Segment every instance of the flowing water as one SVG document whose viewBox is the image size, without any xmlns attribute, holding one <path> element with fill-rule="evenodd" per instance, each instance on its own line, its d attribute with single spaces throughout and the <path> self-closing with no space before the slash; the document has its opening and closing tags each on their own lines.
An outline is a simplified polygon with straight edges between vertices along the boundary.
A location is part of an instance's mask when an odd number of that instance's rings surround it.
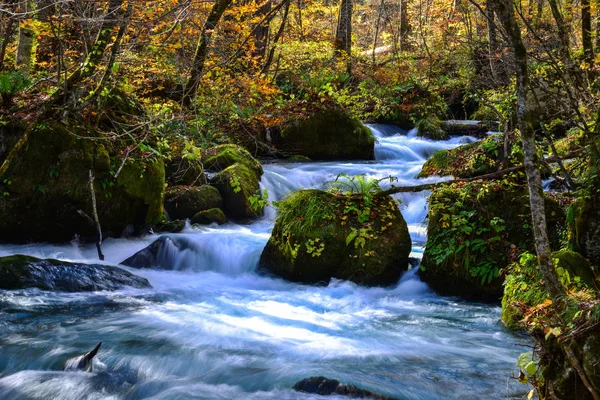
<svg viewBox="0 0 600 400">
<path fill-rule="evenodd" d="M 34 290 L 0 291 L 0 399 L 305 399 L 321 397 L 295 392 L 291 388 L 298 379 L 321 375 L 401 399 L 484 399 L 521 397 L 525 390 L 509 376 L 518 371 L 514 364 L 518 354 L 527 350 L 528 338 L 506 331 L 499 322 L 500 307 L 437 296 L 410 270 L 391 288 L 367 288 L 334 279 L 327 287 L 301 285 L 258 275 L 254 271 L 273 224 L 276 212 L 270 208 L 262 219 L 250 225 L 229 224 L 219 227 L 190 228 L 174 236 L 190 244 L 185 251 L 166 250 L 161 259 L 175 266 L 175 271 L 129 270 L 150 280 L 153 289 L 87 293 L 53 293 Z M 435 142 L 416 137 L 414 133 L 383 125 L 370 126 L 377 138 L 376 161 L 290 164 L 266 164 L 262 184 L 272 200 L 278 200 L 294 189 L 321 186 L 341 173 L 399 178 L 395 185 L 424 183 L 415 178 L 425 160 L 435 151 L 475 140 L 467 137 Z M 96 263 L 93 245 L 64 244 L 0 245 L 0 256 L 17 253 Z M 427 192 L 401 195 L 401 208 L 413 238 L 413 256 L 421 254 L 426 232 Z M 157 239 L 155 235 L 133 240 L 109 239 L 103 244 L 108 263 L 116 264 Z M 99 341 L 103 342 L 92 373 L 62 371 L 67 360 L 91 350 Z"/>
</svg>

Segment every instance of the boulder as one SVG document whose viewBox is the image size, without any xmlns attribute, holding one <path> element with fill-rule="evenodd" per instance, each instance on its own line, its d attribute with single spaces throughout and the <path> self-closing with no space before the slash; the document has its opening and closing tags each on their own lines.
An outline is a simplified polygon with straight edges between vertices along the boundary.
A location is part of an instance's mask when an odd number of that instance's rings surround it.
<svg viewBox="0 0 600 400">
<path fill-rule="evenodd" d="M 569 240 L 574 250 L 578 252 L 590 261 L 594 266 L 600 266 L 600 207 L 597 206 L 600 204 L 600 193 L 596 193 L 588 198 L 584 197 L 579 198 L 572 206 L 573 214 L 573 222 L 570 227 Z"/>
<path fill-rule="evenodd" d="M 217 264 L 214 249 L 209 248 L 207 244 L 202 242 L 193 240 L 189 235 L 170 235 L 168 236 L 162 236 L 146 247 L 125 260 L 120 264 L 135 268 L 146 269 L 181 270 L 206 270 L 211 268 Z"/>
<path fill-rule="evenodd" d="M 184 229 L 186 224 L 185 220 L 175 220 L 171 221 L 165 221 L 157 223 L 152 230 L 156 233 L 166 232 L 171 233 L 176 233 L 180 232 Z"/>
<path fill-rule="evenodd" d="M 247 150 L 240 146 L 232 144 L 223 144 L 207 149 L 202 152 L 202 162 L 206 170 L 216 172 L 222 171 L 227 168 L 237 163 L 245 165 L 252 170 L 259 176 L 263 175 L 263 170 L 261 165 Z"/>
<path fill-rule="evenodd" d="M 360 121 L 341 110 L 333 109 L 319 111 L 307 117 L 297 118 L 284 124 L 280 130 L 274 130 L 266 140 L 275 147 L 281 152 L 289 154 L 299 154 L 314 160 L 369 160 L 374 158 L 374 146 L 375 140 L 369 129 Z"/>
<path fill-rule="evenodd" d="M 347 396 L 351 398 L 363 398 L 381 400 L 393 400 L 393 398 L 380 395 L 370 391 L 362 389 L 353 385 L 346 385 L 341 383 L 337 380 L 325 378 L 325 377 L 320 376 L 303 379 L 294 385 L 294 390 L 307 393 L 322 395 L 338 395 Z"/>
<path fill-rule="evenodd" d="M 260 181 L 260 176 L 255 169 L 252 169 L 243 163 L 235 163 L 215 175 L 210 182 L 219 192 L 223 199 L 223 203 L 225 214 L 235 220 L 243 220 L 262 215 L 264 207 L 261 203 L 257 201 L 261 196 L 259 183 Z"/>
<path fill-rule="evenodd" d="M 226 217 L 222 210 L 218 208 L 215 208 L 207 210 L 198 212 L 192 217 L 191 222 L 194 224 L 208 225 L 209 224 L 216 223 L 220 225 L 225 224 L 227 221 Z"/>
<path fill-rule="evenodd" d="M 445 150 L 441 150 L 435 153 L 427 160 L 418 176 L 419 178 L 428 177 L 433 175 L 444 176 L 452 176 L 456 178 L 469 178 L 486 174 L 498 171 L 500 166 L 507 168 L 516 165 L 515 162 L 520 162 L 519 156 L 507 157 L 504 153 L 504 137 L 500 134 L 492 135 L 481 141 L 460 146 L 453 149 Z M 510 151 L 513 152 L 513 145 L 510 145 Z"/>
<path fill-rule="evenodd" d="M 104 234 L 118 236 L 130 225 L 137 229 L 153 225 L 163 217 L 164 165 L 160 159 L 127 159 L 116 178 L 110 173 L 119 169 L 122 162 L 118 149 L 111 147 L 114 143 L 105 141 L 101 134 L 85 127 L 69 126 L 53 121 L 48 121 L 37 125 L 22 148 L 14 154 L 9 167 L 0 179 L 0 241 L 13 242 L 41 241 L 60 242 L 71 240 L 75 234 L 85 237 L 95 237 L 95 227 L 77 211 L 82 210 L 87 216 L 92 216 L 92 204 L 89 186 L 89 171 L 93 171 L 98 214 Z"/>
<path fill-rule="evenodd" d="M 451 136 L 465 136 L 465 135 L 478 137 L 480 138 L 484 138 L 490 130 L 488 124 L 481 121 L 473 120 L 447 120 L 440 122 L 440 126 L 442 130 Z"/>
<path fill-rule="evenodd" d="M 217 189 L 209 185 L 199 186 L 180 186 L 168 189 L 165 195 L 165 202 L 164 206 L 166 211 L 171 219 L 179 219 L 184 220 L 187 218 L 192 218 L 196 213 L 214 208 L 221 208 L 223 205 L 223 199 Z"/>
<path fill-rule="evenodd" d="M 300 190 L 278 204 L 278 217 L 271 236 L 261 256 L 260 269 L 292 281 L 307 283 L 327 283 L 332 278 L 348 280 L 364 285 L 391 285 L 397 282 L 402 272 L 407 270 L 409 264 L 408 257 L 411 250 L 411 241 L 407 226 L 394 199 L 388 196 L 374 197 L 368 205 L 362 196 L 334 194 L 318 190 Z"/>
<path fill-rule="evenodd" d="M 117 290 L 127 286 L 137 288 L 151 288 L 150 283 L 146 279 L 132 274 L 120 268 L 111 266 L 68 262 L 51 259 L 43 259 L 22 255 L 15 255 L 0 258 L 0 289 L 11 290 L 34 288 L 50 291 L 79 292 L 109 290 Z"/>
<path fill-rule="evenodd" d="M 186 185 L 193 185 L 200 186 L 206 184 L 207 182 L 206 176 L 201 162 L 197 159 L 185 157 L 174 157 L 165 165 L 165 178 L 169 186 Z"/>
<path fill-rule="evenodd" d="M 529 210 L 529 196 L 526 187 L 515 182 L 474 182 L 444 186 L 435 190 L 430 197 L 430 205 L 427 242 L 419 274 L 422 281 L 426 282 L 435 290 L 444 295 L 454 295 L 490 301 L 499 301 L 503 293 L 503 281 L 502 270 L 517 259 L 522 252 L 535 250 Z M 560 229 L 563 229 L 564 214 L 555 200 L 546 199 L 546 212 L 549 232 L 552 245 L 558 248 L 560 241 Z"/>
</svg>

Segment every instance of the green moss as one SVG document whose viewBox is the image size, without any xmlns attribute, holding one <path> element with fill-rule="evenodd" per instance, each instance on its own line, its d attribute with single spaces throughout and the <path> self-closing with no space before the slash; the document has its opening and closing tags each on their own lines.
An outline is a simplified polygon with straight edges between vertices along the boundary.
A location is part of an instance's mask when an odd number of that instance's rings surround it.
<svg viewBox="0 0 600 400">
<path fill-rule="evenodd" d="M 263 174 L 262 166 L 247 150 L 237 145 L 231 144 L 223 144 L 205 150 L 202 155 L 202 162 L 207 170 L 214 171 L 221 171 L 237 163 L 243 164 L 256 172 L 259 176 Z"/>
<path fill-rule="evenodd" d="M 520 155 L 519 146 L 510 146 L 510 154 L 508 158 L 504 155 L 504 139 L 502 134 L 492 135 L 481 141 L 472 143 L 448 150 L 441 150 L 435 153 L 424 165 L 418 177 L 427 177 L 432 175 L 449 176 L 453 176 L 457 178 L 468 178 L 491 173 L 497 171 L 502 162 L 503 169 L 515 165 L 520 159 Z"/>
<path fill-rule="evenodd" d="M 521 322 L 523 315 L 522 311 L 541 304 L 549 297 L 543 282 L 542 276 L 535 257 L 529 253 L 525 253 L 519 260 L 507 268 L 504 295 L 502 301 L 502 320 L 509 329 L 520 329 L 524 327 Z M 579 254 L 569 250 L 560 250 L 552 253 L 557 272 L 566 292 L 573 290 L 579 290 L 585 287 L 594 291 L 598 289 L 598 281 L 593 275 L 589 262 Z M 577 311 L 578 307 L 574 307 L 569 313 L 574 315 Z"/>
<path fill-rule="evenodd" d="M 319 282 L 328 282 L 331 277 L 350 280 L 361 284 L 372 285 L 386 285 L 396 283 L 400 273 L 408 268 L 408 255 L 411 249 L 411 242 L 406 223 L 403 219 L 394 200 L 388 196 L 376 197 L 371 205 L 366 205 L 363 196 L 334 194 L 318 190 L 300 190 L 278 204 L 278 217 L 272 235 L 261 257 L 261 266 L 272 273 L 294 281 L 314 283 Z"/>
<path fill-rule="evenodd" d="M 317 160 L 372 159 L 374 155 L 374 146 L 375 140 L 370 130 L 357 119 L 350 116 L 341 110 L 323 110 L 315 113 L 307 118 L 293 120 L 286 123 L 281 130 L 281 134 L 273 138 L 273 143 L 280 151 L 299 154 Z"/>
<path fill-rule="evenodd" d="M 182 231 L 185 227 L 185 221 L 183 220 L 173 220 L 175 221 L 161 222 L 160 222 L 154 226 L 153 230 L 158 233 L 162 232 L 177 233 Z"/>
<path fill-rule="evenodd" d="M 237 163 L 216 174 L 211 181 L 211 185 L 215 186 L 223 197 L 223 201 L 225 212 L 234 219 L 242 219 L 251 218 L 262 214 L 263 208 L 256 210 L 250 199 L 251 197 L 259 195 L 259 177 L 257 173 L 246 165 L 241 163 Z"/>
<path fill-rule="evenodd" d="M 208 210 L 202 211 L 195 214 L 191 221 L 194 224 L 198 224 L 205 225 L 209 224 L 216 223 L 220 225 L 225 224 L 227 221 L 226 217 L 222 210 L 218 208 L 213 208 Z"/>
<path fill-rule="evenodd" d="M 126 193 L 132 197 L 142 199 L 144 204 L 148 206 L 145 222 L 147 225 L 152 226 L 161 221 L 164 213 L 163 206 L 164 192 L 165 172 L 163 160 L 156 159 L 145 164 L 139 161 L 129 160 L 126 162 L 117 179 L 117 183 Z"/>
<path fill-rule="evenodd" d="M 165 195 L 165 208 L 168 213 L 170 218 L 175 219 L 181 219 L 192 218 L 196 213 L 210 209 L 223 207 L 223 199 L 217 188 L 207 185 L 198 187 L 194 186 L 182 186 L 168 189 Z"/>
<path fill-rule="evenodd" d="M 600 193 L 595 193 L 591 195 L 585 195 L 579 198 L 571 205 L 568 213 L 570 226 L 569 231 L 569 241 L 572 248 L 590 260 L 593 265 L 600 266 L 600 210 L 597 205 L 600 203 Z"/>
<path fill-rule="evenodd" d="M 180 157 L 174 157 L 165 165 L 165 174 L 167 183 L 171 186 L 184 185 L 196 185 L 198 186 L 206 184 L 207 181 L 203 166 L 199 160 Z"/>
<path fill-rule="evenodd" d="M 479 298 L 496 301 L 502 297 L 502 269 L 515 261 L 522 252 L 534 250 L 533 234 L 530 220 L 528 191 L 525 187 L 511 181 L 499 181 L 497 182 L 474 182 L 444 186 L 435 190 L 430 197 L 430 207 L 427 244 L 422 263 L 421 278 L 436 290 L 445 294 Z M 555 200 L 546 199 L 546 212 L 551 241 L 554 248 L 559 246 L 564 214 Z"/>
<path fill-rule="evenodd" d="M 304 162 L 310 162 L 313 161 L 309 158 L 305 156 L 301 155 L 294 155 L 287 158 L 288 161 L 297 163 Z"/>
</svg>

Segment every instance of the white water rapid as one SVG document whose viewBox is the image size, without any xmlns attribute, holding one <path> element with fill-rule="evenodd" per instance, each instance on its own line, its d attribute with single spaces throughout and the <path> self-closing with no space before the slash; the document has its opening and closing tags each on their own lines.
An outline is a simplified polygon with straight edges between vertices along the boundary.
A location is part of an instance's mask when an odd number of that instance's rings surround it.
<svg viewBox="0 0 600 400">
<path fill-rule="evenodd" d="M 275 210 L 270 208 L 262 219 L 250 225 L 228 224 L 220 227 L 188 228 L 178 235 L 191 244 L 187 250 L 166 252 L 164 258 L 178 267 L 173 271 L 128 269 L 148 279 L 154 288 L 88 293 L 53 293 L 36 290 L 0 291 L 0 399 L 318 399 L 322 397 L 292 391 L 293 384 L 304 378 L 321 375 L 399 399 L 489 399 L 522 398 L 525 389 L 509 377 L 519 369 L 514 364 L 519 353 L 527 351 L 528 338 L 506 331 L 499 322 L 500 307 L 437 296 L 412 271 L 406 272 L 394 288 L 367 288 L 343 281 L 333 281 L 326 287 L 302 285 L 256 275 L 255 268 L 274 223 Z M 262 186 L 269 191 L 269 200 L 279 200 L 292 190 L 320 186 L 342 173 L 398 178 L 397 186 L 427 182 L 415 178 L 427 158 L 434 152 L 474 140 L 468 136 L 433 142 L 388 125 L 371 125 L 377 138 L 376 161 L 355 162 L 275 163 L 265 165 Z M 0 245 L 0 256 L 18 253 L 76 261 L 97 262 L 94 245 L 64 244 Z M 425 242 L 426 193 L 402 194 L 401 210 L 412 234 L 414 255 L 419 255 Z M 137 240 L 107 239 L 103 246 L 109 264 L 117 264 L 158 238 L 152 235 Z M 99 341 L 103 342 L 91 373 L 62 371 L 67 359 L 89 352 Z"/>
</svg>

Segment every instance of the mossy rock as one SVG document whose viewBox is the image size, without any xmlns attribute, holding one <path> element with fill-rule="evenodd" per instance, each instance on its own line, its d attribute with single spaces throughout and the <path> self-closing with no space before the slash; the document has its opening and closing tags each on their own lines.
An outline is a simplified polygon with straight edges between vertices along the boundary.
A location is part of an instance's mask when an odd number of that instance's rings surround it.
<svg viewBox="0 0 600 400">
<path fill-rule="evenodd" d="M 208 210 L 198 212 L 192 217 L 191 221 L 193 224 L 208 225 L 214 223 L 221 225 L 227 222 L 226 216 L 220 208 L 213 208 Z"/>
<path fill-rule="evenodd" d="M 0 257 L 0 290 L 13 290 L 33 288 L 37 288 L 41 290 L 71 292 L 79 292 L 105 290 L 117 290 L 127 286 L 138 288 L 147 288 L 151 287 L 147 280 L 132 274 L 120 268 L 104 265 L 73 263 L 51 259 L 43 259 L 22 255 Z"/>
<path fill-rule="evenodd" d="M 348 280 L 364 285 L 391 285 L 396 283 L 401 273 L 408 269 L 411 241 L 407 225 L 399 211 L 396 201 L 389 196 L 375 197 L 371 205 L 367 206 L 362 196 L 338 195 L 318 190 L 300 190 L 278 204 L 278 217 L 271 236 L 261 256 L 260 268 L 274 275 L 293 281 L 308 283 L 327 283 L 332 278 Z"/>
<path fill-rule="evenodd" d="M 578 252 L 586 258 L 594 265 L 600 267 L 600 207 L 597 206 L 600 204 L 600 192 L 588 197 L 581 197 L 570 207 L 573 211 L 573 222 L 570 227 L 569 238 L 571 245 L 574 250 Z"/>
<path fill-rule="evenodd" d="M 433 175 L 444 176 L 453 176 L 457 178 L 469 178 L 486 174 L 498 171 L 499 167 L 507 168 L 515 165 L 515 161 L 521 158 L 518 154 L 518 147 L 510 147 L 510 152 L 516 152 L 515 157 L 508 157 L 504 153 L 504 139 L 502 134 L 492 135 L 481 141 L 472 143 L 447 150 L 441 150 L 435 153 L 427 160 L 418 176 L 419 178 L 428 177 Z"/>
<path fill-rule="evenodd" d="M 489 301 L 499 301 L 503 294 L 503 269 L 513 262 L 522 252 L 534 250 L 534 241 L 531 221 L 528 190 L 518 183 L 506 181 L 497 182 L 476 182 L 444 186 L 435 190 L 430 197 L 430 206 L 427 243 L 421 266 L 420 277 L 435 290 L 444 295 L 454 295 Z M 558 247 L 560 242 L 560 232 L 563 228 L 564 214 L 556 200 L 546 199 L 546 216 L 552 246 Z"/>
<path fill-rule="evenodd" d="M 264 173 L 261 165 L 247 150 L 240 146 L 232 144 L 223 144 L 204 150 L 202 154 L 202 162 L 205 168 L 210 171 L 217 172 L 221 171 L 237 163 L 243 164 L 255 172 L 259 177 Z"/>
<path fill-rule="evenodd" d="M 195 186 L 180 186 L 168 189 L 165 195 L 165 209 L 171 219 L 177 219 L 184 220 L 188 218 L 192 218 L 196 213 L 210 209 L 223 207 L 223 199 L 217 188 L 207 185 L 197 187 Z"/>
<path fill-rule="evenodd" d="M 507 270 L 504 294 L 502 300 L 502 320 L 509 329 L 522 329 L 523 310 L 542 304 L 549 296 L 544 285 L 535 257 L 531 256 L 511 265 Z M 560 250 L 552 253 L 552 257 L 557 268 L 561 268 L 569 273 L 569 280 L 576 285 L 583 285 L 592 290 L 598 291 L 599 282 L 595 277 L 590 264 L 583 256 L 570 250 Z M 573 288 L 564 287 L 566 292 Z M 559 278 L 563 275 L 559 273 Z"/>
<path fill-rule="evenodd" d="M 593 396 L 581 380 L 580 376 L 566 356 L 564 348 L 565 344 L 559 344 L 557 339 L 552 336 L 548 340 L 544 341 L 541 349 L 546 356 L 540 358 L 540 365 L 543 370 L 543 375 L 538 392 L 543 395 L 539 398 L 546 399 L 556 398 L 561 399 L 594 400 Z M 595 389 L 600 388 L 600 333 L 596 328 L 577 335 L 576 339 L 570 341 L 572 354 L 579 360 L 585 375 Z M 544 397 L 544 393 L 551 392 L 555 395 L 551 397 Z"/>
<path fill-rule="evenodd" d="M 488 124 L 481 121 L 470 120 L 448 120 L 440 122 L 440 127 L 447 135 L 452 136 L 466 136 L 464 135 L 472 136 L 480 138 L 485 138 L 490 129 L 489 128 Z"/>
<path fill-rule="evenodd" d="M 200 186 L 206 184 L 207 182 L 202 163 L 199 160 L 181 157 L 174 157 L 166 164 L 165 171 L 165 177 L 166 181 L 170 186 L 185 185 L 193 185 Z"/>
<path fill-rule="evenodd" d="M 311 162 L 313 161 L 309 158 L 305 156 L 301 155 L 294 155 L 287 158 L 287 161 L 297 163 L 304 163 Z"/>
<path fill-rule="evenodd" d="M 235 220 L 243 220 L 262 215 L 263 211 L 263 207 L 252 201 L 261 196 L 259 188 L 259 182 L 260 178 L 255 170 L 242 163 L 236 163 L 215 175 L 211 180 L 211 185 L 218 189 L 223 199 L 224 210 L 226 214 Z"/>
<path fill-rule="evenodd" d="M 140 229 L 144 226 L 150 226 L 159 221 L 163 216 L 164 166 L 162 161 L 153 159 L 135 160 L 131 156 L 123 166 L 117 179 L 109 171 L 118 169 L 122 162 L 114 142 L 107 140 L 99 133 L 88 127 L 75 125 L 67 126 L 54 121 L 47 121 L 37 125 L 0 180 L 0 192 L 5 193 L 0 198 L 0 240 L 11 242 L 42 241 L 61 242 L 71 240 L 76 233 L 83 238 L 96 236 L 95 227 L 79 214 L 79 209 L 89 216 L 93 214 L 89 184 L 89 170 L 93 172 L 95 179 L 94 189 L 96 196 L 99 219 L 105 236 L 119 236 L 128 225 Z"/>
<path fill-rule="evenodd" d="M 374 146 L 375 140 L 370 130 L 357 119 L 340 110 L 322 110 L 304 118 L 297 118 L 286 123 L 281 128 L 279 132 L 274 132 L 271 136 L 271 143 L 281 152 L 291 154 L 300 154 L 314 160 L 369 160 L 374 158 Z"/>
<path fill-rule="evenodd" d="M 155 225 L 153 229 L 155 233 L 176 233 L 180 232 L 184 229 L 186 224 L 185 220 L 176 220 L 172 221 L 159 222 Z"/>
</svg>

